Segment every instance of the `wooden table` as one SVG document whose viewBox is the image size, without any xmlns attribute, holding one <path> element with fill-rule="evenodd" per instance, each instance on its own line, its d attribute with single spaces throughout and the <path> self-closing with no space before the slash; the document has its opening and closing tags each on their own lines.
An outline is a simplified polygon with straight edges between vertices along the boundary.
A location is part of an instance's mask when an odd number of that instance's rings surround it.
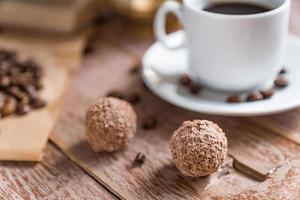
<svg viewBox="0 0 300 200">
<path fill-rule="evenodd" d="M 115 199 L 119 198 L 128 199 L 141 197 L 162 199 L 169 197 L 174 199 L 187 198 L 194 198 L 194 188 L 202 187 L 202 181 L 187 180 L 174 174 L 168 176 L 164 173 L 176 170 L 172 165 L 165 165 L 155 171 L 157 179 L 147 180 L 144 186 L 143 182 L 113 183 L 100 173 L 96 166 L 97 158 L 93 161 L 85 160 L 84 153 L 91 154 L 86 143 L 78 144 L 74 149 L 66 148 L 64 141 L 72 141 L 73 138 L 61 137 L 62 130 L 67 133 L 71 128 L 82 131 L 80 127 L 76 128 L 73 122 L 82 121 L 75 112 L 66 112 L 67 108 L 62 114 L 51 136 L 52 142 L 48 143 L 44 151 L 45 155 L 40 163 L 0 162 L 0 199 Z M 168 124 L 159 125 L 157 132 L 161 132 L 158 140 L 166 141 L 171 134 L 162 132 L 174 130 L 178 126 L 179 120 L 195 118 L 207 118 L 218 122 L 228 133 L 229 143 L 229 152 L 228 163 L 235 159 L 235 171 L 230 173 L 239 178 L 233 180 L 240 184 L 250 185 L 259 181 L 265 180 L 270 170 L 274 168 L 278 178 L 285 173 L 290 174 L 288 179 L 284 179 L 279 184 L 271 184 L 276 197 L 283 199 L 300 199 L 300 175 L 299 170 L 291 170 L 290 166 L 298 166 L 300 162 L 299 154 L 300 150 L 300 125 L 298 125 L 300 118 L 300 110 L 294 111 L 273 117 L 251 118 L 223 118 L 192 113 L 174 107 L 160 100 L 149 92 L 146 93 L 146 104 L 136 107 L 138 114 L 151 113 L 152 108 L 146 107 L 152 102 L 156 103 L 154 110 L 166 109 L 160 115 L 160 119 L 168 120 Z M 99 27 L 99 34 L 95 42 L 96 52 L 87 56 L 82 65 L 82 69 L 74 80 L 71 90 L 82 87 L 79 79 L 89 75 L 84 68 L 89 66 L 100 67 L 108 65 L 116 70 L 120 69 L 122 73 L 138 63 L 145 50 L 153 41 L 150 27 L 142 27 L 131 24 L 126 26 L 118 19 Z M 294 0 L 292 5 L 291 26 L 291 32 L 300 36 L 300 4 L 299 0 Z M 148 135 L 138 135 L 139 139 L 134 141 L 133 145 L 147 148 L 147 140 L 160 146 L 160 141 L 154 141 L 158 138 L 152 138 L 150 130 Z M 247 198 L 258 199 L 267 198 L 267 196 L 260 196 L 256 193 L 262 189 L 256 187 L 257 191 L 233 197 L 239 199 Z M 141 184 L 137 191 L 123 191 L 122 188 L 130 188 L 137 183 Z M 214 193 L 222 193 L 221 189 L 231 190 L 220 183 L 219 189 L 208 191 Z M 167 115 L 172 112 L 180 113 L 183 117 L 172 119 Z M 162 163 L 169 163 L 169 158 L 164 156 L 163 160 L 157 160 L 158 166 Z M 87 93 L 89 100 L 96 98 L 98 94 Z M 68 97 L 77 94 L 71 91 L 66 96 L 66 103 L 68 103 Z M 137 170 L 132 172 L 134 176 L 144 176 Z M 87 85 L 93 85 L 93 80 L 85 80 Z M 160 191 L 153 190 L 156 183 L 160 187 Z M 117 87 L 123 84 L 122 79 L 119 84 L 114 85 L 113 79 L 111 84 Z M 292 191 L 291 195 L 285 194 L 285 190 Z M 148 162 L 153 164 L 151 154 Z M 100 85 L 104 92 L 108 88 Z M 161 151 L 165 151 L 165 147 L 158 147 Z M 146 165 L 145 170 L 154 168 Z M 136 194 L 141 191 L 148 192 L 143 194 Z M 121 69 L 118 65 L 128 66 Z M 289 164 L 284 163 L 289 157 Z M 61 124 L 68 124 L 67 128 Z M 118 157 L 120 153 L 112 155 Z M 110 174 L 106 170 L 103 174 Z M 85 98 L 80 100 L 85 103 Z M 173 191 L 167 190 L 174 187 Z M 69 119 L 62 122 L 65 118 Z M 109 155 L 100 155 L 106 157 Z M 282 169 L 284 165 L 288 166 Z M 280 187 L 282 183 L 284 188 Z M 167 187 L 164 183 L 168 183 Z"/>
</svg>

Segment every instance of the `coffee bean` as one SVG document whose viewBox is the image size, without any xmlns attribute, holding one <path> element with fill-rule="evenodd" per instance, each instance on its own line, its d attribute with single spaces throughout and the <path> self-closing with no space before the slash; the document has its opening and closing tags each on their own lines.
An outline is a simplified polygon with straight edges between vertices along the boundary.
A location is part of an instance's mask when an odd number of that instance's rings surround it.
<svg viewBox="0 0 300 200">
<path fill-rule="evenodd" d="M 41 78 L 44 74 L 44 70 L 43 72 L 42 68 L 37 68 L 39 69 L 35 69 L 32 74 L 33 74 L 33 77 L 37 79 Z"/>
<path fill-rule="evenodd" d="M 30 106 L 26 104 L 20 103 L 19 103 L 16 109 L 16 113 L 19 115 L 23 115 L 27 114 L 30 110 Z"/>
<path fill-rule="evenodd" d="M 5 94 L 1 93 L 0 94 L 0 112 L 3 107 L 5 102 Z"/>
<path fill-rule="evenodd" d="M 11 69 L 12 65 L 11 67 L 12 64 L 10 62 L 6 61 L 1 61 L 0 64 L 0 70 L 5 74 L 11 73 L 10 72 Z"/>
<path fill-rule="evenodd" d="M 11 82 L 9 77 L 7 76 L 2 76 L 4 77 L 0 77 L 0 87 L 3 88 L 8 87 L 10 85 L 10 81 Z"/>
<path fill-rule="evenodd" d="M 145 118 L 142 124 L 142 128 L 147 130 L 155 128 L 157 125 L 157 119 L 154 117 L 150 116 L 150 117 Z"/>
<path fill-rule="evenodd" d="M 192 83 L 192 79 L 187 75 L 182 75 L 179 80 L 180 84 L 183 86 L 190 86 Z"/>
<path fill-rule="evenodd" d="M 141 100 L 141 98 L 139 94 L 135 93 L 134 93 L 130 95 L 125 99 L 128 101 L 128 102 L 134 105 L 139 103 Z"/>
<path fill-rule="evenodd" d="M 263 95 L 260 93 L 257 92 L 249 94 L 246 100 L 250 102 L 258 101 L 263 99 Z"/>
<path fill-rule="evenodd" d="M 13 86 L 15 87 L 11 87 L 9 90 L 9 93 L 18 100 L 20 100 L 25 96 L 27 95 L 18 88 L 19 87 Z"/>
<path fill-rule="evenodd" d="M 9 60 L 11 60 L 15 59 L 16 56 L 16 52 L 7 50 L 0 50 L 0 60 L 6 60 L 4 61 Z"/>
<path fill-rule="evenodd" d="M 5 101 L 4 105 L 1 110 L 2 116 L 7 116 L 13 114 L 15 112 L 17 104 L 17 102 L 14 98 L 10 97 L 7 97 Z"/>
<path fill-rule="evenodd" d="M 287 87 L 289 83 L 287 79 L 282 76 L 278 76 L 274 83 L 277 88 L 283 88 Z"/>
<path fill-rule="evenodd" d="M 190 93 L 195 95 L 199 94 L 202 88 L 200 85 L 196 84 L 191 84 L 193 85 L 190 85 L 189 89 Z"/>
<path fill-rule="evenodd" d="M 31 101 L 31 106 L 36 109 L 45 107 L 47 103 L 46 102 L 46 101 L 41 98 L 37 97 L 39 98 L 36 98 Z"/>
<path fill-rule="evenodd" d="M 264 99 L 268 99 L 272 97 L 274 94 L 274 89 L 271 88 L 271 89 L 261 91 L 261 93 Z"/>
<path fill-rule="evenodd" d="M 22 97 L 19 101 L 20 103 L 25 104 L 30 104 L 30 100 L 31 102 L 30 98 L 31 97 L 29 97 L 25 95 L 25 96 Z"/>
<path fill-rule="evenodd" d="M 239 95 L 231 95 L 233 96 L 229 96 L 227 99 L 227 102 L 230 103 L 239 103 L 243 101 L 242 97 Z"/>
<path fill-rule="evenodd" d="M 36 89 L 39 90 L 43 89 L 43 85 L 41 80 L 38 80 L 33 83 Z"/>
<path fill-rule="evenodd" d="M 34 86 L 30 85 L 26 85 L 22 87 L 23 89 L 28 95 L 30 99 L 34 99 L 37 98 L 38 95 L 36 90 Z"/>
<path fill-rule="evenodd" d="M 120 92 L 116 90 L 113 90 L 109 92 L 106 94 L 106 97 L 112 97 L 121 99 L 125 99 L 124 95 Z"/>
<path fill-rule="evenodd" d="M 136 165 L 140 165 L 139 166 L 144 164 L 146 159 L 146 158 L 145 154 L 144 154 L 140 152 L 136 155 L 136 156 L 134 160 L 134 164 Z"/>
<path fill-rule="evenodd" d="M 129 74 L 136 74 L 140 72 L 140 64 L 136 64 L 138 65 L 135 65 L 131 68 L 129 72 L 131 73 Z"/>
<path fill-rule="evenodd" d="M 280 70 L 279 74 L 286 74 L 288 71 L 286 67 L 284 67 Z"/>
<path fill-rule="evenodd" d="M 95 48 L 92 44 L 88 43 L 84 49 L 83 53 L 84 55 L 88 55 L 94 53 L 95 52 Z"/>
<path fill-rule="evenodd" d="M 100 12 L 101 14 L 94 19 L 93 23 L 95 26 L 99 26 L 106 22 L 109 22 L 111 18 L 112 19 L 115 15 L 116 17 L 116 14 L 113 9 L 107 8 L 109 9 L 105 8 L 100 10 L 102 11 Z"/>
</svg>

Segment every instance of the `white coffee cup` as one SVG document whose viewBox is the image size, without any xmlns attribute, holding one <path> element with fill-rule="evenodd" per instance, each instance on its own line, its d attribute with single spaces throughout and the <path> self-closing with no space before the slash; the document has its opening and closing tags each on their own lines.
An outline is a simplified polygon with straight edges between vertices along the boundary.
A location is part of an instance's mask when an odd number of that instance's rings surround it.
<svg viewBox="0 0 300 200">
<path fill-rule="evenodd" d="M 156 14 L 154 26 L 156 38 L 167 48 L 172 49 L 176 49 L 185 46 L 188 52 L 189 64 L 191 72 L 197 79 L 202 84 L 208 87 L 225 91 L 244 91 L 256 88 L 273 78 L 283 65 L 283 60 L 288 32 L 288 22 L 290 6 L 290 0 L 183 0 L 183 5 L 173 1 L 167 1 L 163 3 Z M 241 15 L 233 15 L 213 13 L 202 9 L 209 3 L 224 2 L 242 2 L 265 6 L 272 10 L 257 14 Z M 168 42 L 165 27 L 166 15 L 171 12 L 175 14 L 184 27 L 185 37 L 185 41 L 178 41 L 179 43 L 175 45 Z"/>
</svg>

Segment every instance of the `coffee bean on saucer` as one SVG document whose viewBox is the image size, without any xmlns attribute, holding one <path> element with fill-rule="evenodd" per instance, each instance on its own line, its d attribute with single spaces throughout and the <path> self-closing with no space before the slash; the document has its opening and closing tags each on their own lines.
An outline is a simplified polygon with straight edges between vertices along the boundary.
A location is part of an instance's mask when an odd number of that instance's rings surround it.
<svg viewBox="0 0 300 200">
<path fill-rule="evenodd" d="M 279 74 L 286 74 L 288 71 L 286 67 L 284 67 L 280 70 Z"/>
<path fill-rule="evenodd" d="M 233 96 L 229 96 L 227 99 L 227 102 L 230 103 L 241 103 L 243 100 L 241 96 L 239 95 L 231 95 Z"/>
<path fill-rule="evenodd" d="M 272 97 L 274 94 L 274 89 L 272 88 L 270 89 L 261 91 L 261 93 L 264 99 L 268 99 Z"/>
<path fill-rule="evenodd" d="M 190 93 L 195 95 L 199 94 L 200 90 L 201 92 L 202 87 L 200 85 L 196 84 L 191 84 L 189 87 L 189 89 Z"/>
<path fill-rule="evenodd" d="M 274 83 L 277 88 L 283 88 L 287 87 L 289 83 L 287 79 L 282 76 L 278 76 Z"/>
<path fill-rule="evenodd" d="M 141 153 L 140 151 L 136 156 L 134 160 L 134 163 L 132 164 L 137 165 L 141 166 L 145 162 L 146 158 L 145 154 Z"/>
<path fill-rule="evenodd" d="M 146 130 L 152 129 L 156 127 L 157 123 L 157 119 L 155 117 L 151 116 L 146 118 L 145 118 L 142 124 L 142 128 Z"/>
<path fill-rule="evenodd" d="M 258 101 L 263 99 L 263 95 L 261 93 L 255 92 L 253 93 L 252 93 L 248 95 L 246 100 L 249 102 L 251 102 Z"/>
<path fill-rule="evenodd" d="M 179 80 L 180 84 L 183 86 L 190 86 L 192 84 L 192 80 L 189 76 L 185 74 L 186 75 L 182 75 Z"/>
</svg>

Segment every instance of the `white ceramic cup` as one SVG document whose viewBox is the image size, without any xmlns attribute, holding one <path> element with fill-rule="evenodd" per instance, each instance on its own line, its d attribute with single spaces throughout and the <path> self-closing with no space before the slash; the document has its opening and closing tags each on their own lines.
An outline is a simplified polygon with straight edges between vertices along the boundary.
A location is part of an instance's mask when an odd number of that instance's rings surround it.
<svg viewBox="0 0 300 200">
<path fill-rule="evenodd" d="M 189 64 L 191 72 L 197 79 L 202 84 L 208 87 L 225 91 L 244 91 L 253 89 L 262 85 L 267 81 L 272 79 L 282 66 L 288 32 L 288 22 L 290 6 L 290 0 L 183 0 L 183 5 L 173 1 L 167 1 L 162 4 L 156 15 L 154 25 L 155 36 L 166 48 L 175 49 L 185 46 L 188 51 Z M 224 2 L 242 2 L 265 6 L 272 10 L 257 14 L 241 15 L 233 15 L 213 13 L 202 9 L 209 3 Z M 166 15 L 171 12 L 175 14 L 184 27 L 185 37 L 185 41 L 178 41 L 178 44 L 172 44 L 167 40 L 167 36 L 165 28 Z"/>
</svg>

